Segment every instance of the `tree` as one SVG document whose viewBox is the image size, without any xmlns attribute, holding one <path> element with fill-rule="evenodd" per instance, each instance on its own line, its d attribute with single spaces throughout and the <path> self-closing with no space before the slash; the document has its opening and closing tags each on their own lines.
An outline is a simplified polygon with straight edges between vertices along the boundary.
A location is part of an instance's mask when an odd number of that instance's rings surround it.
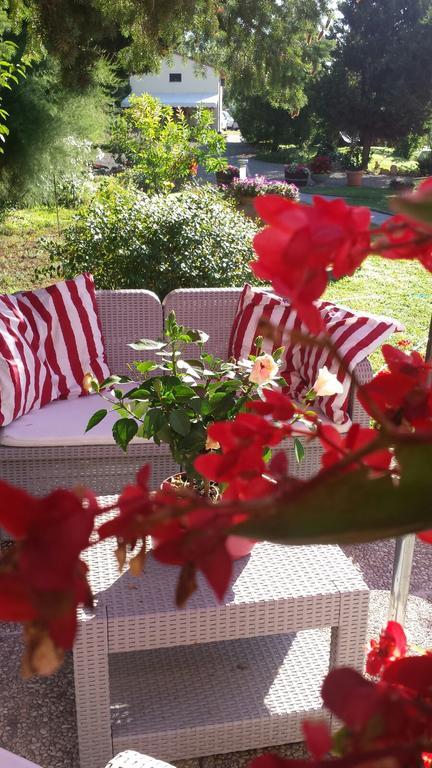
<svg viewBox="0 0 432 768">
<path fill-rule="evenodd" d="M 0 164 L 0 201 L 12 203 L 52 203 L 54 179 L 80 171 L 84 163 L 89 161 L 89 143 L 103 141 L 109 122 L 110 88 L 113 84 L 110 67 L 100 61 L 94 76 L 94 82 L 81 92 L 68 89 L 62 81 L 59 64 L 51 55 L 28 69 L 26 78 L 19 81 L 11 91 L 5 91 L 3 99 L 4 107 L 9 114 L 7 123 L 9 132 Z"/>
<path fill-rule="evenodd" d="M 245 140 L 252 143 L 265 142 L 270 142 L 272 150 L 277 150 L 280 144 L 293 144 L 300 145 L 306 143 L 310 137 L 312 130 L 312 118 L 308 106 L 304 107 L 298 116 L 294 117 L 290 110 L 280 107 L 275 107 L 267 100 L 260 96 L 250 96 L 244 95 L 235 104 L 235 114 L 241 133 Z"/>
<path fill-rule="evenodd" d="M 116 58 L 127 71 L 155 71 L 161 58 L 177 51 L 190 55 L 199 62 L 217 66 L 232 75 L 233 88 L 268 97 L 273 104 L 298 109 L 304 103 L 303 86 L 317 68 L 327 48 L 323 27 L 328 17 L 329 0 L 222 0 L 218 3 L 207 0 L 124 0 L 120 3 L 115 0 L 13 0 L 12 14 L 17 24 L 25 24 L 28 32 L 28 51 L 44 49 L 59 60 L 65 80 L 70 84 L 81 87 L 91 81 L 93 66 L 103 52 Z"/>
<path fill-rule="evenodd" d="M 344 130 L 359 137 L 362 148 L 362 166 L 367 169 L 371 146 L 375 140 L 399 141 L 414 133 L 423 133 L 432 113 L 432 4 L 430 0 L 345 0 L 340 7 L 342 16 L 335 26 L 334 34 L 336 42 L 332 65 L 320 84 L 317 108 L 332 132 Z"/>
<path fill-rule="evenodd" d="M 330 23 L 329 4 L 326 0 L 222 0 L 217 11 L 217 22 L 210 30 L 200 24 L 188 34 L 186 49 L 191 55 L 205 59 L 227 72 L 230 96 L 235 101 L 240 101 L 246 97 L 260 96 L 273 106 L 288 109 L 295 114 L 306 102 L 305 87 L 316 73 L 329 51 L 329 43 L 324 33 Z"/>
</svg>

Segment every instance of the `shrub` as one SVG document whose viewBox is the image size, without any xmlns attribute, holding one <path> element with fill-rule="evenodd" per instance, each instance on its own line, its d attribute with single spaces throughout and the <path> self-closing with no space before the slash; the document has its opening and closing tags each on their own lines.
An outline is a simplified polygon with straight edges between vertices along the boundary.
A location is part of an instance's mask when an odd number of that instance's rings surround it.
<svg viewBox="0 0 432 768">
<path fill-rule="evenodd" d="M 419 172 L 421 176 L 428 176 L 432 174 L 432 152 L 428 152 L 423 154 L 418 161 Z"/>
<path fill-rule="evenodd" d="M 285 165 L 284 171 L 285 173 L 285 177 L 289 176 L 295 178 L 308 178 L 309 174 L 309 169 L 305 165 L 298 163 L 292 163 Z"/>
<path fill-rule="evenodd" d="M 121 187 L 116 179 L 105 182 L 96 197 L 87 208 L 79 213 L 73 225 L 65 231 L 63 243 L 45 243 L 50 255 L 50 276 L 57 275 L 67 278 L 83 271 L 91 272 L 99 289 L 144 288 L 154 291 L 162 298 L 173 289 L 180 287 L 220 286 L 241 285 L 250 277 L 249 262 L 253 259 L 252 239 L 258 228 L 240 213 L 214 188 L 189 186 L 177 194 L 148 196 L 138 191 Z"/>
<path fill-rule="evenodd" d="M 331 159 L 328 155 L 324 155 L 317 154 L 313 159 L 310 164 L 310 169 L 312 173 L 317 174 L 325 174 L 331 172 Z"/>
<path fill-rule="evenodd" d="M 262 176 L 256 176 L 251 178 L 241 179 L 234 179 L 231 185 L 226 188 L 226 195 L 235 199 L 245 196 L 255 197 L 270 194 L 276 194 L 298 202 L 300 198 L 298 189 L 295 185 L 286 183 L 285 181 L 269 180 Z"/>
<path fill-rule="evenodd" d="M 145 93 L 140 96 L 129 96 L 130 105 L 115 121 L 112 134 L 111 149 L 117 159 L 124 157 L 132 166 L 132 175 L 140 188 L 150 193 L 170 192 L 174 188 L 189 179 L 199 164 L 208 172 L 220 171 L 227 165 L 224 155 L 226 144 L 225 140 L 213 127 L 213 117 L 210 110 L 197 109 L 192 119 L 188 119 L 183 111 L 164 104 L 157 98 Z"/>
</svg>

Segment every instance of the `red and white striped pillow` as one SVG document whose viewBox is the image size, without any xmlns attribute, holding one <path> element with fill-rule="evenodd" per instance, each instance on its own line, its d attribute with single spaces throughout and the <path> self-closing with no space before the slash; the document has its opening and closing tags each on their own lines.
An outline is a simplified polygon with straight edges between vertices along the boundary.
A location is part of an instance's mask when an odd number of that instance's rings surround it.
<svg viewBox="0 0 432 768">
<path fill-rule="evenodd" d="M 311 388 L 316 380 L 319 369 L 325 366 L 336 375 L 343 387 L 343 393 L 334 396 L 317 398 L 317 404 L 325 415 L 337 425 L 349 425 L 348 405 L 351 380 L 349 375 L 327 350 L 290 343 L 287 332 L 294 330 L 307 334 L 308 330 L 299 320 L 296 310 L 285 300 L 268 291 L 245 285 L 240 297 L 230 336 L 229 353 L 237 360 L 256 353 L 254 341 L 259 334 L 259 324 L 262 319 L 267 320 L 278 329 L 279 340 L 274 344 L 269 338 L 264 340 L 263 351 L 270 353 L 279 345 L 285 345 L 280 374 L 285 378 L 292 398 L 300 399 Z M 401 331 L 405 328 L 395 319 L 355 311 L 323 300 L 315 303 L 324 319 L 326 331 L 335 345 L 349 371 L 381 345 L 394 332 Z"/>
<path fill-rule="evenodd" d="M 86 273 L 74 279 L 61 282 L 43 289 L 22 292 L 11 295 L 0 295 L 0 426 L 4 426 L 20 416 L 59 398 L 77 397 L 85 393 L 82 386 L 84 374 L 91 371 L 100 382 L 109 375 L 101 329 L 98 315 L 93 277 Z"/>
</svg>

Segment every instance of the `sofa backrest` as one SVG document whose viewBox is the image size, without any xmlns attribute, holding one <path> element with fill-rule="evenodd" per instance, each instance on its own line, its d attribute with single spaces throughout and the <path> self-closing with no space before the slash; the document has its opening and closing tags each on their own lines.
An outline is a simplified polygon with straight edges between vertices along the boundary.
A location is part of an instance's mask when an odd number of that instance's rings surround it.
<svg viewBox="0 0 432 768">
<path fill-rule="evenodd" d="M 163 301 L 164 318 L 174 309 L 178 322 L 183 325 L 204 331 L 209 334 L 209 340 L 205 348 L 209 353 L 227 360 L 229 338 L 232 325 L 242 288 L 199 288 L 177 289 L 168 294 Z M 193 355 L 193 346 L 190 351 Z"/>
<path fill-rule="evenodd" d="M 162 334 L 163 328 L 163 318 L 162 305 L 158 297 L 152 292 L 145 290 L 98 290 L 97 295 L 97 302 L 106 349 L 109 367 L 112 373 L 123 374 L 130 373 L 126 365 L 138 359 L 154 359 L 154 351 L 148 352 L 138 352 L 131 349 L 128 344 L 142 338 L 158 339 Z"/>
</svg>

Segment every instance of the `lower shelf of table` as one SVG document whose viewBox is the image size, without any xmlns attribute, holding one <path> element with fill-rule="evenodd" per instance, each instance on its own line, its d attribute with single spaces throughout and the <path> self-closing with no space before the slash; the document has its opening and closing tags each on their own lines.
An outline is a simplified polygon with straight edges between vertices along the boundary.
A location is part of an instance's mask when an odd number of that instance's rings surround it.
<svg viewBox="0 0 432 768">
<path fill-rule="evenodd" d="M 123 749 L 135 749 L 165 760 L 181 759 L 288 743 L 302 740 L 301 723 L 303 719 L 319 716 L 328 719 L 322 708 L 320 686 L 329 666 L 329 630 L 313 630 L 293 634 L 254 638 L 110 655 L 110 677 L 112 728 L 114 755 Z"/>
</svg>

